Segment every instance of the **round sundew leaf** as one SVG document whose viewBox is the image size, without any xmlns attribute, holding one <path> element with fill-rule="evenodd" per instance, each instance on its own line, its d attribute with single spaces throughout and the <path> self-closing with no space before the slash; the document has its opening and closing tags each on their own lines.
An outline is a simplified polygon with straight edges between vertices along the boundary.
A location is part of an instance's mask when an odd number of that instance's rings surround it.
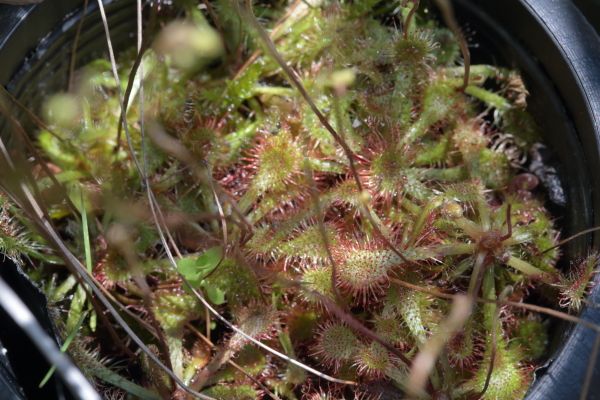
<svg viewBox="0 0 600 400">
<path fill-rule="evenodd" d="M 357 349 L 358 341 L 355 335 L 347 326 L 336 322 L 326 324 L 321 328 L 315 348 L 314 354 L 325 363 L 337 369 L 343 362 L 351 361 L 355 354 Z"/>
<path fill-rule="evenodd" d="M 377 289 L 380 285 L 386 281 L 390 270 L 395 266 L 400 264 L 403 260 L 391 250 L 377 249 L 347 249 L 345 254 L 340 254 L 340 259 L 337 266 L 337 284 L 349 292 L 364 298 L 370 292 Z"/>
</svg>

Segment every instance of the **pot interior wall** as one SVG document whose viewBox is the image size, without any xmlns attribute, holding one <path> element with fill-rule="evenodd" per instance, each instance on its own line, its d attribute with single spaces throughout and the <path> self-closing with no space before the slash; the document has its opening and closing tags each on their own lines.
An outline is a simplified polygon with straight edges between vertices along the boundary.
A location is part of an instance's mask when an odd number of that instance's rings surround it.
<svg viewBox="0 0 600 400">
<path fill-rule="evenodd" d="M 549 78 L 543 66 L 510 32 L 511 26 L 503 24 L 492 18 L 474 3 L 467 0 L 458 0 L 456 13 L 469 39 L 474 64 L 481 63 L 508 67 L 517 70 L 521 73 L 530 95 L 528 99 L 528 110 L 533 116 L 540 128 L 544 142 L 549 151 L 545 162 L 547 166 L 557 170 L 561 186 L 565 193 L 567 202 L 564 207 L 547 201 L 546 205 L 556 218 L 556 223 L 561 232 L 562 237 L 568 237 L 593 225 L 593 209 L 590 189 L 591 183 L 589 167 L 577 132 L 558 92 L 554 84 Z M 570 242 L 563 248 L 563 255 L 559 267 L 568 268 L 570 261 L 587 254 L 592 244 L 592 235 L 586 235 Z M 560 346 L 570 331 L 569 324 L 553 322 L 553 334 L 551 346 L 553 352 Z"/>
<path fill-rule="evenodd" d="M 13 67 L 11 79 L 5 82 L 7 89 L 17 97 L 24 105 L 37 112 L 42 102 L 48 95 L 67 90 L 71 56 L 78 26 L 83 14 L 80 1 L 68 0 L 62 3 L 73 3 L 71 11 L 62 13 L 62 17 L 55 16 L 51 6 L 42 8 L 43 4 L 31 10 L 19 32 L 33 30 L 47 19 L 54 19 L 55 23 L 51 30 L 37 31 L 37 35 L 29 34 L 23 38 L 25 42 L 21 46 L 30 50 L 20 59 L 15 59 L 21 52 L 3 49 L 3 56 L 8 68 Z M 107 47 L 104 28 L 96 2 L 90 0 L 81 28 L 76 55 L 76 66 L 81 67 L 92 60 L 107 54 Z M 109 22 L 112 43 L 117 53 L 135 45 L 136 13 L 134 1 L 126 0 L 106 1 L 105 8 Z M 35 130 L 35 126 L 22 110 L 13 106 L 14 114 L 29 132 Z M 0 133 L 10 144 L 15 139 L 10 128 L 0 124 Z M 10 44 L 14 46 L 22 38 L 18 37 Z"/>
<path fill-rule="evenodd" d="M 595 176 L 600 168 L 598 126 L 600 107 L 597 103 L 600 45 L 598 34 L 572 2 L 547 2 L 543 0 L 454 0 L 457 7 L 457 15 L 473 43 L 472 50 L 475 61 L 512 67 L 521 71 L 529 91 L 528 108 L 540 126 L 544 141 L 553 155 L 546 163 L 557 170 L 568 201 L 565 207 L 548 206 L 556 217 L 556 223 L 564 238 L 599 224 L 599 204 L 600 182 Z M 561 400 L 579 397 L 588 372 L 592 372 L 587 400 L 600 399 L 600 360 L 592 358 L 595 335 L 590 329 L 552 319 L 552 342 L 548 352 L 546 364 L 536 371 L 536 381 L 528 395 L 528 399 Z M 569 268 L 570 262 L 585 256 L 598 247 L 599 239 L 597 233 L 579 237 L 563 247 L 562 268 Z M 579 317 L 596 323 L 600 322 L 600 308 L 586 306 Z M 597 275 L 588 300 L 593 303 L 600 301 L 600 279 Z M 595 363 L 596 367 L 588 371 L 588 366 Z"/>
<path fill-rule="evenodd" d="M 16 15 L 28 17 L 14 27 L 9 41 L 3 44 L 0 33 L 0 59 L 2 63 L 0 82 L 25 105 L 36 112 L 47 95 L 66 90 L 69 74 L 70 57 L 78 23 L 83 13 L 79 0 L 65 0 L 60 2 L 52 0 L 26 9 Z M 7 350 L 6 355 L 16 378 L 26 397 L 32 399 L 72 399 L 56 375 L 42 388 L 37 387 L 51 367 L 37 350 L 35 346 L 0 308 L 0 340 Z M 82 66 L 107 52 L 104 30 L 96 2 L 89 0 L 89 6 L 82 26 L 77 53 L 77 65 Z M 108 1 L 106 6 L 113 44 L 118 52 L 135 45 L 135 1 Z M 50 336 L 55 336 L 52 324 L 48 317 L 44 298 L 10 261 L 5 259 L 0 266 L 1 275 L 19 294 L 36 315 Z M 14 133 L 12 125 L 0 116 L 0 134 L 12 154 L 24 154 L 23 144 Z M 27 132 L 35 132 L 35 123 L 18 107 L 10 103 L 10 112 L 23 126 Z M 0 399 L 13 398 L 8 392 L 0 392 Z M 0 371 L 4 377 L 12 377 L 11 371 Z"/>
</svg>

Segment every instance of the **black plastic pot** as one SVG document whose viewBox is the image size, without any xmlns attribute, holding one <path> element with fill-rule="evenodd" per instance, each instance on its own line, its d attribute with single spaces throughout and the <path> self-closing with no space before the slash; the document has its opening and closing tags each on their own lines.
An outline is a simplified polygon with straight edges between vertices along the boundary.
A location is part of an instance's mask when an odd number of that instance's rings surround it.
<svg viewBox="0 0 600 400">
<path fill-rule="evenodd" d="M 474 46 L 472 50 L 475 62 L 510 66 L 521 70 L 530 91 L 529 107 L 541 127 L 552 156 L 547 163 L 556 167 L 566 195 L 566 206 L 552 206 L 561 217 L 558 222 L 566 236 L 600 223 L 600 178 L 596 175 L 600 168 L 600 39 L 597 32 L 577 6 L 569 0 L 454 0 L 457 16 Z M 35 109 L 45 94 L 65 88 L 70 53 L 76 25 L 82 14 L 82 0 L 48 0 L 40 5 L 21 7 L 0 6 L 0 82 L 26 104 Z M 570 399 L 579 398 L 596 334 L 582 326 L 573 327 L 557 322 L 554 326 L 554 349 L 545 367 L 536 372 L 536 381 L 529 394 L 530 399 Z M 39 378 L 27 364 L 39 363 L 42 376 L 47 366 L 18 333 L 4 315 L 0 313 L 0 343 L 4 343 L 12 369 L 5 368 L 6 360 L 0 351 L 0 399 L 25 397 L 35 399 L 63 398 L 64 391 L 57 381 L 43 392 L 36 389 Z M 114 43 L 120 48 L 134 45 L 135 13 L 134 2 L 130 0 L 105 1 Z M 106 52 L 104 36 L 95 1 L 90 1 L 78 51 L 79 65 Z M 600 242 L 590 235 L 571 242 L 564 252 L 567 260 L 583 255 Z M 19 278 L 22 286 L 14 285 L 29 302 L 30 306 L 43 312 L 45 305 L 38 293 L 34 295 Z M 592 375 L 589 399 L 600 399 L 600 360 Z M 589 307 L 582 312 L 581 318 L 600 323 L 600 309 Z M 587 0 L 580 0 L 581 5 L 591 17 L 600 15 L 600 10 Z M 0 133 L 6 139 L 12 136 L 4 120 L 0 119 Z M 600 285 L 590 295 L 589 301 L 600 304 Z M 0 274 L 14 273 L 14 267 L 8 264 L 0 266 Z M 52 333 L 48 318 L 41 315 L 41 319 Z M 22 113 L 15 109 L 15 115 L 26 121 Z M 33 127 L 29 120 L 24 126 Z"/>
</svg>

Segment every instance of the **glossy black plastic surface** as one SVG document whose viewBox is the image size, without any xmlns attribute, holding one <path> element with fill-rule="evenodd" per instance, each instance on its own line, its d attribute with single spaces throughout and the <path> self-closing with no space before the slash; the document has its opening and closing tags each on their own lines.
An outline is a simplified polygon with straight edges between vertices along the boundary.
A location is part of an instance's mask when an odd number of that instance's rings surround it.
<svg viewBox="0 0 600 400">
<path fill-rule="evenodd" d="M 544 138 L 556 155 L 563 183 L 568 194 L 568 203 L 559 222 L 565 236 L 599 223 L 600 197 L 599 161 L 600 103 L 600 44 L 596 31 L 579 9 L 570 0 L 482 0 L 476 1 L 456 0 L 463 9 L 460 17 L 478 25 L 477 40 L 489 40 L 496 54 L 523 71 L 531 93 L 530 108 L 543 128 Z M 565 324 L 555 326 L 555 339 L 559 342 L 558 350 L 551 355 L 546 367 L 538 371 L 536 383 L 528 394 L 531 399 L 567 400 L 579 398 L 590 359 L 595 333 L 581 326 L 573 328 Z M 598 246 L 598 241 L 589 236 L 573 243 L 566 250 L 570 259 L 585 255 L 591 248 Z M 588 399 L 600 399 L 600 361 L 590 360 L 595 363 Z M 589 307 L 582 312 L 581 318 L 600 323 L 600 308 Z M 596 286 L 589 299 L 593 303 L 600 303 L 600 286 Z M 585 8 L 588 12 L 597 10 L 588 1 Z"/>
</svg>

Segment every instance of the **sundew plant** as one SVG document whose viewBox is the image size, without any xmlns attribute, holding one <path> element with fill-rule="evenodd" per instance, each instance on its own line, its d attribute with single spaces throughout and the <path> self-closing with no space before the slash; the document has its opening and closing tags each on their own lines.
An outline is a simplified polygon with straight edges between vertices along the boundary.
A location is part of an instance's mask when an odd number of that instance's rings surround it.
<svg viewBox="0 0 600 400">
<path fill-rule="evenodd" d="M 581 308 L 599 257 L 594 254 L 583 257 L 565 273 L 555 267 L 560 256 L 559 233 L 544 205 L 547 197 L 538 177 L 529 169 L 530 155 L 542 141 L 535 122 L 527 111 L 528 92 L 518 72 L 490 65 L 470 65 L 467 48 L 446 1 L 440 1 L 440 21 L 419 1 L 342 0 L 262 2 L 219 0 L 148 4 L 137 46 L 115 58 L 109 41 L 110 57 L 94 60 L 72 76 L 70 90 L 48 97 L 32 148 L 34 164 L 21 185 L 5 181 L 0 214 L 0 248 L 7 257 L 26 267 L 45 292 L 68 354 L 106 398 L 321 399 L 389 399 L 393 398 L 522 399 L 547 352 L 549 323 L 531 299 L 575 312 Z"/>
</svg>

